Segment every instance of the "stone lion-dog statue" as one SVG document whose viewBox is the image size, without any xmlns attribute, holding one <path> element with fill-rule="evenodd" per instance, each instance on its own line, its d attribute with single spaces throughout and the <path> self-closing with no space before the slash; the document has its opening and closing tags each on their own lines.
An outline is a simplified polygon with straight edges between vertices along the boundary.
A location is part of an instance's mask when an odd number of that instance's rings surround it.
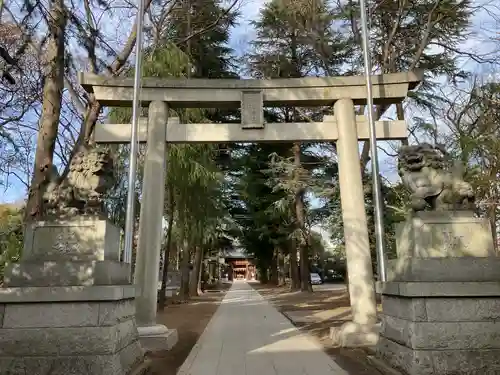
<svg viewBox="0 0 500 375">
<path fill-rule="evenodd" d="M 423 143 L 418 145 L 402 146 L 398 153 L 398 173 L 403 183 L 411 191 L 411 206 L 414 211 L 453 211 L 474 210 L 475 195 L 471 184 L 464 180 L 464 166 L 460 161 L 451 162 L 444 147 L 427 143 Z"/>
</svg>

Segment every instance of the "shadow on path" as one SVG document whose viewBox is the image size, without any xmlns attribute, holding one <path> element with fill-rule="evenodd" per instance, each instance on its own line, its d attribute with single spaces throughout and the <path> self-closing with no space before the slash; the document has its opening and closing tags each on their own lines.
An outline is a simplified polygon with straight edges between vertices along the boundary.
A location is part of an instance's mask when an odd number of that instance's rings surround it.
<svg viewBox="0 0 500 375">
<path fill-rule="evenodd" d="M 177 375 L 328 375 L 378 375 L 374 369 L 369 372 L 344 368 L 342 361 L 334 361 L 324 350 L 323 346 L 309 334 L 298 329 L 273 306 L 246 282 L 235 282 L 226 296 L 201 337 L 180 369 Z"/>
</svg>

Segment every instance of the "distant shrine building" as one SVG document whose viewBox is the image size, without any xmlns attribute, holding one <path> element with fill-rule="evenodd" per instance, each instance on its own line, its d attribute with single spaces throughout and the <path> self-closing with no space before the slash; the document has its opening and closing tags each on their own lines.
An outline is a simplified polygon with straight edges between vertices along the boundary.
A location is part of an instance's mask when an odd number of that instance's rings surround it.
<svg viewBox="0 0 500 375">
<path fill-rule="evenodd" d="M 222 251 L 223 263 L 223 273 L 222 277 L 225 277 L 227 275 L 228 280 L 256 280 L 256 268 L 254 262 L 254 257 L 249 255 L 245 253 L 244 249 L 239 247 L 234 247 L 234 248 Z"/>
</svg>

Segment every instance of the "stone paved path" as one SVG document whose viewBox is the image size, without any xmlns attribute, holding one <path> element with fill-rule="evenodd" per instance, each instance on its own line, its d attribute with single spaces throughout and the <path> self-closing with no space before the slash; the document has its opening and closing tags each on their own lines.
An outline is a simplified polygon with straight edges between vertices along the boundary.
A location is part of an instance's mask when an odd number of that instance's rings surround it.
<svg viewBox="0 0 500 375">
<path fill-rule="evenodd" d="M 282 314 L 247 283 L 242 281 L 236 281 L 233 285 L 209 323 L 201 337 L 180 369 L 177 375 L 349 375 L 346 371 L 339 367 L 323 350 L 321 345 L 308 334 L 300 332 Z"/>
</svg>

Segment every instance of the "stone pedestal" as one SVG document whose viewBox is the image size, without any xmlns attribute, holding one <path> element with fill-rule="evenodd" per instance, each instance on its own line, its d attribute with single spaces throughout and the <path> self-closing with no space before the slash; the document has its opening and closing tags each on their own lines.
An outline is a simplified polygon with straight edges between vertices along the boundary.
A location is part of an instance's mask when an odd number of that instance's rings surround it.
<svg viewBox="0 0 500 375">
<path fill-rule="evenodd" d="M 35 223 L 26 229 L 25 249 L 20 263 L 7 266 L 5 287 L 0 290 L 0 375 L 28 374 L 41 375 L 69 374 L 84 375 L 121 375 L 128 374 L 143 361 L 144 353 L 140 345 L 135 320 L 135 288 L 129 282 L 129 266 L 119 263 L 119 230 L 104 219 L 76 218 L 71 220 Z"/>
<path fill-rule="evenodd" d="M 396 248 L 398 258 L 417 258 L 460 257 L 466 256 L 479 257 L 495 256 L 494 247 L 489 220 L 474 217 L 472 212 L 465 211 L 461 212 L 418 212 L 404 222 L 396 224 Z"/>
<path fill-rule="evenodd" d="M 377 285 L 382 296 L 382 307 L 380 339 L 377 345 L 377 355 L 391 365 L 410 375 L 476 375 L 500 373 L 500 290 L 500 259 L 493 256 L 493 244 L 489 224 L 486 220 L 478 219 L 467 213 L 453 214 L 424 213 L 411 218 L 398 228 L 398 259 L 389 262 L 388 282 Z"/>
<path fill-rule="evenodd" d="M 130 276 L 129 265 L 120 262 L 120 230 L 106 220 L 83 217 L 78 217 L 70 220 L 46 221 L 37 222 L 28 226 L 25 231 L 25 239 L 21 262 L 8 265 L 5 270 L 4 285 L 8 287 L 49 286 L 57 286 L 126 285 L 130 284 Z"/>
</svg>

